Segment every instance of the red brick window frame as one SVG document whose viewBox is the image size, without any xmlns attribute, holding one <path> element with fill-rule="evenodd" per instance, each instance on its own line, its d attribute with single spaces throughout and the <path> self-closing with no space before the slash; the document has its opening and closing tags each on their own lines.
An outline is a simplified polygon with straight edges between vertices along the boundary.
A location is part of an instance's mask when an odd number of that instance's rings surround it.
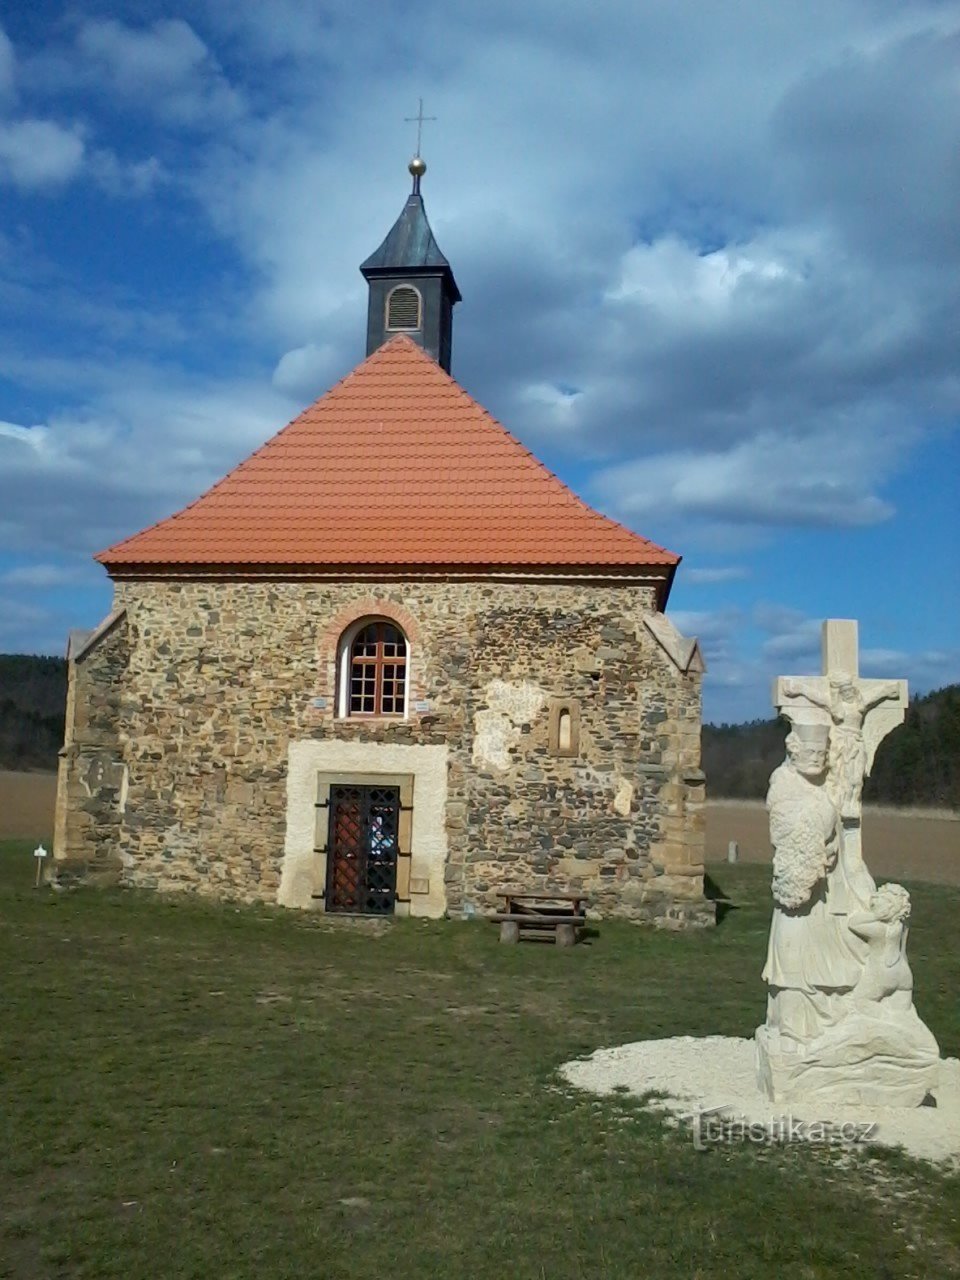
<svg viewBox="0 0 960 1280">
<path fill-rule="evenodd" d="M 337 715 L 342 718 L 382 718 L 405 719 L 409 709 L 409 644 L 403 629 L 392 619 L 364 617 L 356 621 L 343 632 L 338 648 L 337 675 Z"/>
</svg>

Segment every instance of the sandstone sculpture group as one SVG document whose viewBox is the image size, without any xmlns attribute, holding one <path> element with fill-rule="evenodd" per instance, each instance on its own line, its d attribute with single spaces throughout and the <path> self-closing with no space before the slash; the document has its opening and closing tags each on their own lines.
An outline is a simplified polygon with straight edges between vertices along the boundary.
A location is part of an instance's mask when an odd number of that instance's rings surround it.
<svg viewBox="0 0 960 1280">
<path fill-rule="evenodd" d="M 824 624 L 822 676 L 779 678 L 774 689 L 774 704 L 791 725 L 786 742 L 786 760 L 772 774 L 767 800 L 774 853 L 773 886 L 774 907 L 763 979 L 768 983 L 768 1017 L 756 1034 L 758 1082 L 773 1101 L 821 1100 L 825 1103 L 904 1107 L 920 1106 L 939 1082 L 940 1058 L 937 1041 L 916 1013 L 906 947 L 911 899 L 898 884 L 876 885 L 863 859 L 861 836 L 861 792 L 880 740 L 903 720 L 907 699 L 906 682 L 859 679 L 856 622 L 831 620 Z"/>
</svg>

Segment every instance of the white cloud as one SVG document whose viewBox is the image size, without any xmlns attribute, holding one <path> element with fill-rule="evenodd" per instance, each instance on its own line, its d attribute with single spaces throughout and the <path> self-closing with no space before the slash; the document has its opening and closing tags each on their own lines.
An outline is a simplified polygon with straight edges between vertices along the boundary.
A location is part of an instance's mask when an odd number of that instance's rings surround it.
<svg viewBox="0 0 960 1280">
<path fill-rule="evenodd" d="M 319 396 L 331 383 L 343 367 L 343 355 L 332 343 L 318 344 L 311 343 L 287 352 L 279 360 L 272 376 L 272 383 L 279 390 L 295 398 L 311 401 Z"/>
<path fill-rule="evenodd" d="M 124 163 L 111 150 L 99 148 L 90 154 L 90 170 L 98 185 L 113 196 L 124 198 L 131 197 L 140 198 L 152 195 L 158 186 L 171 180 L 158 158 L 151 156 L 143 160 Z"/>
<path fill-rule="evenodd" d="M 657 312 L 659 320 L 701 324 L 715 323 L 728 317 L 737 304 L 757 307 L 776 304 L 783 289 L 804 279 L 801 262 L 788 262 L 786 254 L 761 240 L 743 246 L 733 245 L 705 253 L 673 236 L 666 236 L 652 243 L 633 246 L 622 257 L 616 283 L 606 294 L 610 302 L 624 301 Z"/>
<path fill-rule="evenodd" d="M 85 55 L 104 64 L 122 86 L 128 89 L 152 85 L 177 83 L 190 76 L 208 57 L 208 49 L 186 22 L 179 19 L 156 21 L 151 28 L 138 30 L 111 19 L 85 21 L 78 32 L 77 45 Z"/>
<path fill-rule="evenodd" d="M 722 667 L 730 661 L 735 649 L 735 639 L 743 629 L 745 622 L 743 611 L 736 607 L 729 606 L 716 610 L 669 610 L 669 617 L 684 635 L 697 638 L 700 642 L 710 668 L 711 676 L 715 675 L 714 666 Z"/>
<path fill-rule="evenodd" d="M 709 451 L 669 453 L 608 468 L 594 477 L 594 490 L 619 511 L 630 516 L 656 516 L 663 520 L 685 516 L 739 524 L 858 527 L 883 521 L 893 514 L 893 506 L 870 490 L 892 466 L 889 440 L 885 451 L 863 435 L 844 439 L 816 434 L 794 439 L 769 430 L 724 452 Z"/>
<path fill-rule="evenodd" d="M 868 678 L 907 679 L 912 692 L 922 693 L 960 682 L 960 648 L 928 649 L 913 653 L 904 650 L 877 648 L 865 648 L 860 655 L 860 675 Z"/>
<path fill-rule="evenodd" d="M 0 122 L 0 177 L 25 190 L 59 187 L 77 176 L 83 163 L 85 148 L 84 141 L 75 130 L 65 128 L 49 120 L 27 119 L 16 121 Z"/>
<path fill-rule="evenodd" d="M 44 589 L 65 586 L 88 584 L 102 576 L 93 564 L 64 564 L 40 563 L 18 566 L 0 574 L 0 586 L 34 589 Z"/>
<path fill-rule="evenodd" d="M 35 605 L 22 602 L 11 597 L 0 597 L 0 635 L 6 636 L 13 635 L 46 622 L 50 615 L 48 610 Z"/>
<path fill-rule="evenodd" d="M 804 174 L 820 185 L 796 132 L 818 107 L 806 90 L 813 70 L 870 67 L 878 46 L 889 64 L 910 63 L 909 42 L 930 24 L 926 8 L 905 19 L 853 4 L 842 16 L 819 4 L 800 21 L 796 9 L 745 3 L 735 25 L 681 3 L 670 10 L 601 5 L 599 14 L 494 4 L 492 27 L 428 0 L 432 49 L 446 53 L 426 107 L 440 118 L 425 141 L 430 168 L 424 188 L 438 240 L 456 268 L 466 299 L 456 314 L 455 371 L 507 425 L 526 438 L 548 437 L 584 457 L 707 454 L 705 468 L 731 471 L 726 487 L 736 496 L 766 461 L 726 452 L 763 434 L 827 438 L 840 429 L 868 459 L 877 419 L 907 412 L 919 423 L 934 404 L 948 411 L 959 402 L 948 343 L 930 339 L 937 314 L 948 314 L 955 288 L 948 273 L 905 275 L 895 254 L 878 257 L 846 233 L 855 210 L 821 195 L 813 205 L 799 200 Z M 249 319 L 294 353 L 277 368 L 278 385 L 316 390 L 312 353 L 346 348 L 345 335 L 355 331 L 360 354 L 364 291 L 355 268 L 400 211 L 410 134 L 397 103 L 416 102 L 416 61 L 431 62 L 388 6 L 378 8 L 376 38 L 338 14 L 308 15 L 286 5 L 267 14 L 247 6 L 210 12 L 227 40 L 284 77 L 271 111 L 224 138 L 192 175 L 192 189 L 220 234 L 234 243 L 262 282 Z M 797 479 L 767 503 L 754 487 L 745 518 L 754 525 L 786 523 L 861 525 L 887 518 L 891 506 L 869 481 L 818 466 L 807 488 Z M 880 136 L 895 125 L 865 71 L 844 99 L 830 96 L 830 127 L 841 137 L 853 118 L 877 116 L 881 131 L 862 152 L 842 155 L 845 172 L 880 167 L 893 197 L 901 138 L 885 150 Z M 949 119 L 947 91 L 939 74 L 920 110 Z M 289 65 L 294 53 L 304 66 L 319 59 L 330 73 L 319 89 Z M 693 477 L 689 504 L 710 508 L 710 479 Z M 883 479 L 899 466 L 911 442 L 907 433 L 894 445 Z M 936 129 L 931 146 L 947 168 L 953 151 Z M 550 89 L 561 74 L 571 91 L 560 105 Z M 891 203 L 876 195 L 874 219 Z M 721 521 L 731 504 L 718 494 Z"/>
<path fill-rule="evenodd" d="M 812 620 L 801 624 L 794 631 L 771 637 L 763 643 L 762 651 L 765 658 L 776 663 L 790 662 L 799 665 L 806 666 L 808 670 L 818 671 L 820 664 L 820 625 L 818 621 Z"/>
<path fill-rule="evenodd" d="M 1 26 L 0 29 L 0 103 L 11 102 L 16 96 L 16 59 L 12 43 Z"/>
<path fill-rule="evenodd" d="M 42 453 L 46 444 L 48 436 L 48 429 L 41 425 L 26 426 L 0 421 L 0 437 L 14 441 L 26 446 L 36 454 Z"/>
<path fill-rule="evenodd" d="M 73 69 L 74 76 L 92 86 L 111 92 L 177 123 L 206 126 L 239 117 L 244 112 L 240 96 L 229 84 L 209 50 L 186 21 L 178 18 L 157 20 L 150 27 L 136 28 L 113 19 L 89 19 L 82 24 L 77 34 L 77 49 L 82 63 Z"/>
<path fill-rule="evenodd" d="M 756 604 L 747 612 L 728 608 L 710 612 L 671 611 L 670 617 L 686 634 L 699 634 L 707 662 L 708 676 L 706 688 L 705 719 L 711 723 L 732 722 L 749 718 L 772 718 L 775 712 L 771 699 L 773 680 L 780 675 L 820 674 L 822 618 L 814 618 L 789 605 L 768 601 Z M 860 675 L 865 678 L 907 679 L 911 693 L 922 693 L 960 681 L 960 648 L 903 650 L 868 646 L 860 651 Z M 749 633 L 756 628 L 763 637 L 758 654 L 751 651 Z"/>
<path fill-rule="evenodd" d="M 539 429 L 549 428 L 553 431 L 566 432 L 578 426 L 578 406 L 583 396 L 582 390 L 565 388 L 552 383 L 540 382 L 526 386 L 521 392 L 521 400 L 537 411 Z"/>
<path fill-rule="evenodd" d="M 130 385 L 120 372 L 112 389 L 103 393 L 81 413 L 61 411 L 40 428 L 0 423 L 0 506 L 4 546 L 17 551 L 52 549 L 90 554 L 187 504 L 294 416 L 297 405 L 259 384 L 239 383 L 209 386 L 190 381 Z"/>
<path fill-rule="evenodd" d="M 751 621 L 767 637 L 762 641 L 760 652 L 770 677 L 784 673 L 784 665 L 798 671 L 819 672 L 821 665 L 821 647 L 822 619 L 809 617 L 797 609 L 781 604 L 760 601 L 751 610 Z"/>
</svg>

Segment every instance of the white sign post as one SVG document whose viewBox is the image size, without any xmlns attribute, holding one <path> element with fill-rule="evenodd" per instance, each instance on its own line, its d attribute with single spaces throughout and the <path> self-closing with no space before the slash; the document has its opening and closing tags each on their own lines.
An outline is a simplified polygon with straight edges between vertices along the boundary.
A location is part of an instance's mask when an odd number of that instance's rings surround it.
<svg viewBox="0 0 960 1280">
<path fill-rule="evenodd" d="M 36 861 L 36 874 L 35 887 L 39 888 L 41 885 L 44 861 L 48 857 L 48 852 L 41 843 L 36 848 L 33 855 Z"/>
</svg>

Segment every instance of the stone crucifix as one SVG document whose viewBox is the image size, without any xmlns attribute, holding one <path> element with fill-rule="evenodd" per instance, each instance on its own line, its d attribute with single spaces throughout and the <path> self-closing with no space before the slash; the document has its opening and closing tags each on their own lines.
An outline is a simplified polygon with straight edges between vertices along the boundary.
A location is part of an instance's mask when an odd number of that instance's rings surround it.
<svg viewBox="0 0 960 1280">
<path fill-rule="evenodd" d="M 913 978 L 906 957 L 910 896 L 902 886 L 886 883 L 878 891 L 864 862 L 861 845 L 861 792 L 880 740 L 903 721 L 907 702 L 907 682 L 859 679 L 857 623 L 831 619 L 824 624 L 822 675 L 780 677 L 774 684 L 774 703 L 791 725 L 785 744 L 786 760 L 772 773 L 767 798 L 773 854 L 773 913 L 763 977 L 768 989 L 767 1019 L 756 1031 L 758 1084 L 775 1101 L 812 1100 L 839 1104 L 917 1107 L 941 1082 L 939 1047 L 912 1004 Z"/>
<path fill-rule="evenodd" d="M 824 725 L 829 731 L 827 789 L 842 821 L 841 855 L 846 881 L 856 897 L 864 906 L 876 887 L 863 861 L 861 833 L 863 779 L 870 773 L 876 749 L 884 737 L 903 722 L 908 701 L 907 684 L 904 680 L 860 679 L 859 674 L 858 625 L 855 620 L 828 619 L 822 626 L 822 674 L 818 676 L 781 676 L 774 682 L 773 701 L 780 713 L 794 725 Z"/>
</svg>

